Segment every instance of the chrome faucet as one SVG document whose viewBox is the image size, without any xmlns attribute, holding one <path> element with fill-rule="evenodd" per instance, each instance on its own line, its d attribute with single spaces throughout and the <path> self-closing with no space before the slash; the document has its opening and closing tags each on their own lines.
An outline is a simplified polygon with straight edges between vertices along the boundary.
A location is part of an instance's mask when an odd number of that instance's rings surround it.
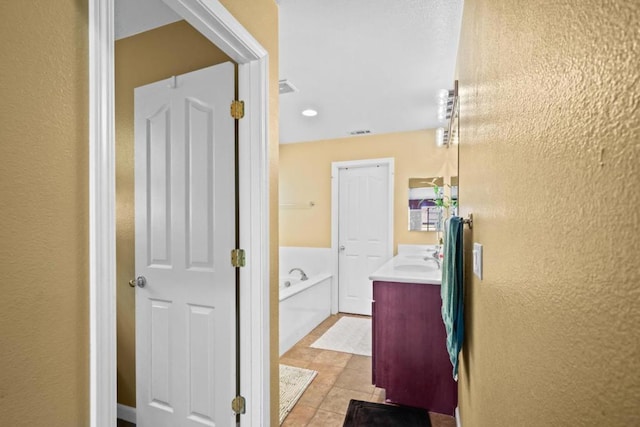
<svg viewBox="0 0 640 427">
<path fill-rule="evenodd" d="M 429 256 L 429 255 L 424 258 L 425 261 L 434 261 L 439 269 L 441 269 L 440 252 L 440 248 L 441 247 L 437 246 L 433 253 Z"/>
<path fill-rule="evenodd" d="M 289 274 L 293 273 L 295 271 L 299 271 L 301 274 L 301 280 L 303 281 L 308 280 L 308 278 L 304 271 L 300 268 L 294 268 L 289 271 Z"/>
</svg>

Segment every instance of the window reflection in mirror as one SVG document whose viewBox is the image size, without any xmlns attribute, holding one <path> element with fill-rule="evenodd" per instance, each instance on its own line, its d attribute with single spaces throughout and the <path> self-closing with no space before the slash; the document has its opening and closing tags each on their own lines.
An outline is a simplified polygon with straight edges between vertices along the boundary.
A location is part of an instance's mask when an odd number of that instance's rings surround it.
<svg viewBox="0 0 640 427">
<path fill-rule="evenodd" d="M 458 216 L 458 176 L 452 176 L 450 179 L 450 191 L 451 205 L 450 216 Z"/>
<path fill-rule="evenodd" d="M 439 231 L 442 209 L 436 204 L 436 200 L 442 197 L 444 182 L 444 177 L 430 177 L 426 178 L 409 178 L 409 185 L 408 216 L 409 231 Z"/>
</svg>

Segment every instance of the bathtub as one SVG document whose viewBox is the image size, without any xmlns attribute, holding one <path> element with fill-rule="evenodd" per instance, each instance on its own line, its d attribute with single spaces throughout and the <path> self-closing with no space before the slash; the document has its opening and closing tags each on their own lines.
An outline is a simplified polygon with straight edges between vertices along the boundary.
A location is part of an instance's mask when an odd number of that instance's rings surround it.
<svg viewBox="0 0 640 427">
<path fill-rule="evenodd" d="M 332 274 L 317 274 L 302 282 L 298 276 L 282 276 L 280 280 L 279 301 L 279 354 L 282 355 L 317 326 L 330 315 Z"/>
</svg>

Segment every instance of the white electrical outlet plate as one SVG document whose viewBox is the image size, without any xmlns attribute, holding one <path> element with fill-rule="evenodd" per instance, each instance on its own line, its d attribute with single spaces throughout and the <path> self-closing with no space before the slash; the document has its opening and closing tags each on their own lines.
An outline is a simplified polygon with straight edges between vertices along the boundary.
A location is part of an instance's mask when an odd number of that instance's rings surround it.
<svg viewBox="0 0 640 427">
<path fill-rule="evenodd" d="M 483 249 L 482 245 L 478 243 L 473 243 L 473 271 L 476 276 L 481 280 L 483 275 L 483 269 L 482 265 L 483 261 Z"/>
</svg>

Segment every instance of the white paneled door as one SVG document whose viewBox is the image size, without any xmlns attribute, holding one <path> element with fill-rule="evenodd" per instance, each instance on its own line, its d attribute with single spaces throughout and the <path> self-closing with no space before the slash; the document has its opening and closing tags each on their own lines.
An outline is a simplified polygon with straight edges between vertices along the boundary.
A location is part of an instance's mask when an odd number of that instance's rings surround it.
<svg viewBox="0 0 640 427">
<path fill-rule="evenodd" d="M 371 315 L 372 283 L 368 276 L 391 258 L 390 231 L 390 198 L 389 163 L 380 163 L 365 166 L 345 167 L 339 169 L 338 248 L 339 299 L 338 308 L 340 312 Z"/>
<path fill-rule="evenodd" d="M 137 425 L 141 427 L 231 426 L 236 422 L 230 406 L 235 393 L 235 272 L 230 262 L 230 252 L 235 247 L 234 122 L 229 112 L 234 95 L 234 64 L 226 63 L 140 87 L 135 90 L 135 256 L 136 274 L 146 279 L 145 287 L 136 286 L 136 351 Z"/>
</svg>

